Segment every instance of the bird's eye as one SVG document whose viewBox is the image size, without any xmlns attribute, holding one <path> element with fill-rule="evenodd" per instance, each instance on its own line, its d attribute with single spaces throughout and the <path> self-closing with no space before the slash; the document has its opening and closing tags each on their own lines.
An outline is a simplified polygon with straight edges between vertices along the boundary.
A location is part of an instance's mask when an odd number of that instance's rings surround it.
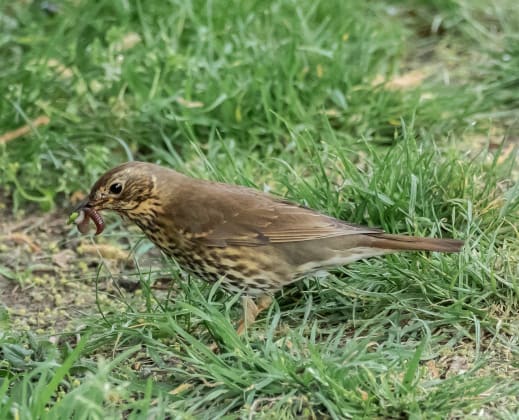
<svg viewBox="0 0 519 420">
<path fill-rule="evenodd" d="M 109 189 L 112 194 L 120 194 L 122 191 L 123 187 L 121 183 L 115 183 L 111 185 Z"/>
</svg>

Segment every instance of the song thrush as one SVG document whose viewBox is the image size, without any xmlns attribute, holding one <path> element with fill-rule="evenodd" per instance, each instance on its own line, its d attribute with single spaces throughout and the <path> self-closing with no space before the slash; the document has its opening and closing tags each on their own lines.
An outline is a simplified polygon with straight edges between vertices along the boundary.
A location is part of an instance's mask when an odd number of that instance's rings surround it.
<svg viewBox="0 0 519 420">
<path fill-rule="evenodd" d="M 137 224 L 152 242 L 166 254 L 174 258 L 183 269 L 209 282 L 219 281 L 227 290 L 244 292 L 244 317 L 239 328 L 240 333 L 248 323 L 253 322 L 259 312 L 269 306 L 274 292 L 310 273 L 350 263 L 357 260 L 398 251 L 420 251 L 459 252 L 463 244 L 460 240 L 426 238 L 389 234 L 377 229 L 350 224 L 289 201 L 249 188 L 192 178 L 165 167 L 143 162 L 129 162 L 109 170 L 96 182 L 87 198 L 75 209 L 82 214 L 75 222 L 83 233 L 90 219 L 95 222 L 98 235 L 104 226 L 98 210 L 113 210 Z"/>
</svg>

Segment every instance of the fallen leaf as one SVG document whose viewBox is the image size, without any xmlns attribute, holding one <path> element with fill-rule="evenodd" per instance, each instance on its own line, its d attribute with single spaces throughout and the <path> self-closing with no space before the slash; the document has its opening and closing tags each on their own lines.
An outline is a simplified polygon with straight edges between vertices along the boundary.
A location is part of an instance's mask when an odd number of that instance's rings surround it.
<svg viewBox="0 0 519 420">
<path fill-rule="evenodd" d="M 385 84 L 385 87 L 390 90 L 402 90 L 415 87 L 420 85 L 426 77 L 427 73 L 422 69 L 416 69 L 402 75 L 394 77 Z"/>
</svg>

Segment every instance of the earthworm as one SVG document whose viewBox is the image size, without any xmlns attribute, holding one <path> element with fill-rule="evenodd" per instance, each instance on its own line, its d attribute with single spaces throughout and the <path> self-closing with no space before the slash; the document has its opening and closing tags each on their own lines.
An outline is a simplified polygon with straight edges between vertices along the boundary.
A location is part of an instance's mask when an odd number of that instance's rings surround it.
<svg viewBox="0 0 519 420">
<path fill-rule="evenodd" d="M 75 222 L 79 231 L 84 234 L 88 232 L 88 228 L 89 220 L 93 221 L 96 227 L 96 231 L 95 234 L 98 235 L 104 230 L 104 221 L 101 215 L 94 208 L 88 207 L 84 207 L 79 210 L 79 215 L 76 219 Z"/>
<path fill-rule="evenodd" d="M 86 214 L 94 223 L 96 227 L 96 233 L 94 234 L 99 235 L 104 229 L 104 221 L 101 215 L 94 208 L 86 207 L 85 206 L 84 210 Z"/>
</svg>

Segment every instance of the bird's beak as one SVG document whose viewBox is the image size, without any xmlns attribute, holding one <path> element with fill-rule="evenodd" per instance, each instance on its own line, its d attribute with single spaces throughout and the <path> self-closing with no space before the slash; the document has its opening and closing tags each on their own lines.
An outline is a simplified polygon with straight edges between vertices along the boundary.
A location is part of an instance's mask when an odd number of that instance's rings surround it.
<svg viewBox="0 0 519 420">
<path fill-rule="evenodd" d="M 78 212 L 84 208 L 87 207 L 93 207 L 89 196 L 88 195 L 85 199 L 80 202 L 74 207 L 73 212 Z"/>
</svg>

